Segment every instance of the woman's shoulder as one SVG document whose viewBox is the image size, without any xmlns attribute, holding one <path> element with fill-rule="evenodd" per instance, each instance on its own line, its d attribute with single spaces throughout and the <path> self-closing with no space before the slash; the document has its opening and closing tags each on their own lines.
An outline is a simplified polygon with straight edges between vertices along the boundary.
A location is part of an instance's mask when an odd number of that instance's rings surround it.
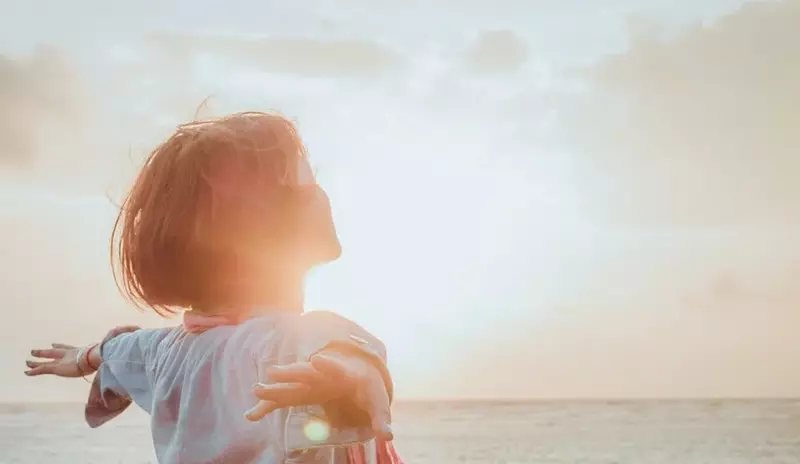
<svg viewBox="0 0 800 464">
<path fill-rule="evenodd" d="M 299 358 L 307 358 L 318 352 L 335 344 L 360 346 L 373 352 L 381 358 L 386 358 L 385 345 L 372 333 L 354 321 L 333 311 L 327 310 L 315 310 L 294 314 L 287 314 L 279 318 L 267 317 L 257 318 L 248 322 L 240 329 L 249 340 L 256 336 L 262 340 L 266 339 L 272 344 L 276 342 L 285 346 L 291 346 Z"/>
<path fill-rule="evenodd" d="M 335 345 L 346 346 L 356 346 L 373 353 L 381 358 L 386 358 L 386 348 L 379 338 L 357 323 L 335 312 L 326 310 L 317 310 L 303 313 L 296 321 L 296 330 L 302 341 L 304 347 L 301 351 L 302 356 L 310 356 L 317 352 Z"/>
</svg>

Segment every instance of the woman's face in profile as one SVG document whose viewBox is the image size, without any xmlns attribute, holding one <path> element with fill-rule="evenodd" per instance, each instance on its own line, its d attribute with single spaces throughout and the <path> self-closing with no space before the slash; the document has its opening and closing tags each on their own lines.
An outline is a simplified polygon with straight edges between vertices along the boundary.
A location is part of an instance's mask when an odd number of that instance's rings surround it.
<svg viewBox="0 0 800 464">
<path fill-rule="evenodd" d="M 312 168 L 306 157 L 300 157 L 297 175 L 297 182 L 308 196 L 302 204 L 304 210 L 301 214 L 301 228 L 304 232 L 301 246 L 305 248 L 305 252 L 311 251 L 310 259 L 313 265 L 321 264 L 338 259 L 342 250 L 333 219 L 329 198 L 324 190 L 317 182 Z"/>
</svg>

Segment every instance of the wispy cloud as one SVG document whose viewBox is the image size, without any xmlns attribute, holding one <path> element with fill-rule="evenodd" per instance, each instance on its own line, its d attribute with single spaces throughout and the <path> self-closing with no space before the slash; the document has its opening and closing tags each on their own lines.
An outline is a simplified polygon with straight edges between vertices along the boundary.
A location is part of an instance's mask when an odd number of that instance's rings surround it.
<svg viewBox="0 0 800 464">
<path fill-rule="evenodd" d="M 9 167 L 28 167 L 34 162 L 43 140 L 55 124 L 63 126 L 78 115 L 76 79 L 66 61 L 57 51 L 41 49 L 29 56 L 17 57 L 0 55 L 0 164 Z"/>
<path fill-rule="evenodd" d="M 371 40 L 351 39 L 346 40 L 284 37 L 256 38 L 242 38 L 223 36 L 159 35 L 151 39 L 153 44 L 160 50 L 179 60 L 185 60 L 201 54 L 213 56 L 242 65 L 259 69 L 267 72 L 289 74 L 312 77 L 337 77 L 370 76 L 403 68 L 405 61 L 402 55 L 391 48 Z"/>
<path fill-rule="evenodd" d="M 800 106 L 800 27 L 800 1 L 753 2 L 705 27 L 692 27 L 670 41 L 660 40 L 639 29 L 626 53 L 604 58 L 584 74 L 593 89 L 575 100 L 562 121 L 562 141 L 583 153 L 591 166 L 592 179 L 598 192 L 596 211 L 609 212 L 605 204 L 616 204 L 613 214 L 621 221 L 693 224 L 796 223 L 800 197 L 800 186 L 795 179 L 800 168 L 800 138 L 798 110 Z"/>
<path fill-rule="evenodd" d="M 496 30 L 483 32 L 467 51 L 463 59 L 466 69 L 471 72 L 479 74 L 508 74 L 519 70 L 527 61 L 529 53 L 529 46 L 515 32 L 507 30 Z"/>
</svg>

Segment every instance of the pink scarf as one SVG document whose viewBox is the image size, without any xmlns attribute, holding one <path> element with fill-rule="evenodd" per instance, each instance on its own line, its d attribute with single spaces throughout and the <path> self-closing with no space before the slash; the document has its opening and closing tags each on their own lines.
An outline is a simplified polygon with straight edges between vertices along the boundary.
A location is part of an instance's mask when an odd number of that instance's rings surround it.
<svg viewBox="0 0 800 464">
<path fill-rule="evenodd" d="M 217 315 L 211 316 L 188 311 L 183 314 L 183 325 L 186 331 L 193 334 L 201 333 L 212 328 L 220 326 L 237 325 L 247 320 L 251 316 L 248 314 L 239 314 Z"/>
</svg>

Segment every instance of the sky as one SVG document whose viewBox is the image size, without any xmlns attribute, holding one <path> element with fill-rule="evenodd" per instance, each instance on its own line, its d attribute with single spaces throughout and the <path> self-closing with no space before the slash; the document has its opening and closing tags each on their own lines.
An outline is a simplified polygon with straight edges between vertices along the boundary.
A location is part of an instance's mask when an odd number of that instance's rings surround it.
<svg viewBox="0 0 800 464">
<path fill-rule="evenodd" d="M 330 1 L 261 2 L 145 1 L 116 5 L 93 0 L 0 2 L 0 100 L 0 289 L 7 323 L 0 327 L 5 349 L 0 352 L 0 401 L 81 400 L 86 384 L 22 376 L 28 348 L 52 342 L 85 343 L 100 338 L 109 327 L 124 323 L 171 324 L 133 310 L 115 290 L 109 266 L 108 242 L 116 206 L 148 150 L 185 120 L 243 110 L 278 110 L 297 120 L 321 184 L 329 193 L 344 249 L 342 260 L 314 271 L 308 286 L 308 307 L 334 310 L 358 321 L 386 341 L 399 398 L 787 397 L 798 394 L 800 376 L 794 364 L 800 341 L 792 329 L 800 324 L 800 249 L 797 245 L 800 204 L 797 110 L 800 105 L 800 2 L 795 0 L 599 1 Z"/>
</svg>

